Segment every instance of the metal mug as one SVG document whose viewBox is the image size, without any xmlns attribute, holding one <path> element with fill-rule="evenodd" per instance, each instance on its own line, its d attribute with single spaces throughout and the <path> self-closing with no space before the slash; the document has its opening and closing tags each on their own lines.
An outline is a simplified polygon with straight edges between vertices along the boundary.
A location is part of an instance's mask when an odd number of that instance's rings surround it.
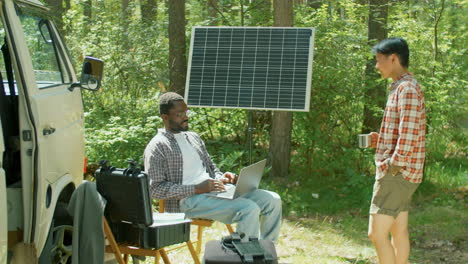
<svg viewBox="0 0 468 264">
<path fill-rule="evenodd" d="M 371 144 L 371 135 L 369 134 L 359 134 L 358 137 L 358 144 L 360 148 L 369 148 Z"/>
</svg>

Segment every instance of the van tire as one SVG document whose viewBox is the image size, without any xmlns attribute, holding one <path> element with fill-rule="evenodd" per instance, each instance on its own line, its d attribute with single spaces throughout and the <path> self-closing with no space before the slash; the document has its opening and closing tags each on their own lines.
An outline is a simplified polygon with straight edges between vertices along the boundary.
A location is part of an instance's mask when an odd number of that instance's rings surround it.
<svg viewBox="0 0 468 264">
<path fill-rule="evenodd" d="M 39 264 L 67 264 L 72 263 L 72 255 L 73 225 L 72 219 L 68 213 L 66 203 L 58 203 L 56 207 L 46 243 L 39 259 Z"/>
</svg>

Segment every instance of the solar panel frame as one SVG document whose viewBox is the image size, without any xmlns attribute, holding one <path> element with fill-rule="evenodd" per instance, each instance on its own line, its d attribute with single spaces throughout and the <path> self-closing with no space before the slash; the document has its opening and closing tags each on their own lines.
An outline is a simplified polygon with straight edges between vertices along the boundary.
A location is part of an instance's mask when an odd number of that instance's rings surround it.
<svg viewBox="0 0 468 264">
<path fill-rule="evenodd" d="M 225 27 L 197 26 L 192 28 L 185 94 L 185 99 L 189 107 L 227 108 L 238 109 L 291 111 L 309 112 L 310 97 L 312 82 L 312 69 L 314 45 L 315 28 L 281 27 Z M 287 58 L 290 68 L 283 68 L 282 60 L 279 68 L 271 67 L 276 65 L 278 56 L 272 58 L 271 53 L 277 49 L 281 50 L 281 60 L 288 54 L 295 56 L 293 63 Z M 268 54 L 265 56 L 266 49 L 259 49 L 259 33 L 269 32 Z M 299 87 L 291 87 L 279 86 L 286 78 L 292 79 L 293 85 L 298 74 L 303 85 Z M 282 32 L 282 43 L 271 43 L 273 33 Z M 227 84 L 230 77 L 239 77 L 238 81 L 232 83 L 238 85 L 237 89 L 229 89 Z M 208 42 L 209 31 L 217 31 L 217 43 Z M 276 89 L 268 86 L 269 78 L 275 78 L 278 77 L 279 83 Z M 204 46 L 194 47 L 200 43 L 197 38 L 203 37 L 200 30 L 205 30 Z M 258 59 L 268 59 L 266 72 L 255 66 L 257 61 L 261 67 L 266 62 Z M 246 37 L 247 32 L 257 31 L 256 41 Z M 241 44 L 242 54 L 233 53 L 234 44 Z M 295 32 L 297 38 L 291 39 L 285 38 L 285 32 Z M 284 49 L 284 43 L 290 44 L 294 41 L 295 49 Z M 231 67 L 231 58 L 242 65 L 238 67 Z M 284 98 L 280 95 L 285 95 L 290 92 L 287 98 L 291 103 L 280 101 Z M 221 44 L 225 46 L 227 42 L 230 51 L 219 48 Z M 298 38 L 299 31 L 302 34 L 306 33 L 308 38 Z M 263 89 L 255 89 L 255 83 L 263 85 Z M 227 33 L 226 29 L 231 32 L 230 38 L 220 33 Z M 298 40 L 307 40 L 307 43 L 300 43 L 300 50 L 298 46 Z M 216 84 L 221 85 L 227 85 L 222 89 L 216 88 Z M 268 100 L 277 100 L 275 104 L 267 103 Z M 250 98 L 250 106 L 243 103 Z M 213 58 L 212 48 L 217 48 Z M 298 54 L 305 57 L 297 60 Z M 212 88 L 203 90 L 203 85 Z M 224 81 L 220 76 L 228 77 Z M 237 103 L 228 99 L 237 99 Z M 237 34 L 243 34 L 242 38 Z M 296 66 L 300 63 L 301 68 Z M 206 68 L 211 70 L 205 72 Z M 249 54 L 244 54 L 245 50 Z M 202 61 L 203 65 L 198 65 Z M 244 65 L 253 65 L 253 67 Z"/>
</svg>

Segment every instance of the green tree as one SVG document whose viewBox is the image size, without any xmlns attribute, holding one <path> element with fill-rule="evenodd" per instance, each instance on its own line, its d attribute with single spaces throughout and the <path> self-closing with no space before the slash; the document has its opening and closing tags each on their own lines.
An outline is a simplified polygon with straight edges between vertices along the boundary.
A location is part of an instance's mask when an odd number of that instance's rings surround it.
<svg viewBox="0 0 468 264">
<path fill-rule="evenodd" d="M 62 0 L 44 0 L 45 4 L 49 7 L 50 7 L 52 13 L 53 19 L 57 25 L 62 34 L 64 33 L 63 15 L 65 14 L 70 7 L 70 2 L 71 1 L 67 0 L 65 2 Z"/>
<path fill-rule="evenodd" d="M 186 59 L 186 50 L 185 23 L 186 25 L 185 16 L 185 0 L 175 0 L 173 1 L 168 1 L 169 25 L 168 33 L 169 31 L 169 68 L 170 90 L 178 93 L 184 95 L 185 91 L 186 73 L 187 64 Z"/>
<path fill-rule="evenodd" d="M 293 113 L 284 111 L 283 112 L 277 111 L 273 113 L 271 130 L 270 149 L 270 162 L 272 166 L 270 174 L 274 177 L 287 177 L 289 172 L 291 136 Z M 292 0 L 283 1 L 281 0 L 276 0 L 273 2 L 274 12 L 274 26 L 293 27 L 293 4 Z"/>
<path fill-rule="evenodd" d="M 84 25 L 83 29 L 84 32 L 88 32 L 89 30 L 89 26 L 92 22 L 92 8 L 93 10 L 92 4 L 92 0 L 85 0 L 82 2 L 83 8 L 83 14 L 85 22 Z"/>
<path fill-rule="evenodd" d="M 156 0 L 141 0 L 141 16 L 142 22 L 148 24 L 155 23 L 157 16 L 158 1 Z"/>
<path fill-rule="evenodd" d="M 375 70 L 375 58 L 371 58 L 366 64 L 365 98 L 364 111 L 363 133 L 368 133 L 372 131 L 376 131 L 379 129 L 382 116 L 381 111 L 385 105 L 386 97 L 386 87 L 385 82 L 379 82 L 377 81 L 380 77 L 379 73 Z M 388 0 L 369 0 L 368 32 L 368 42 L 371 47 L 380 41 L 388 37 L 387 28 L 388 4 Z"/>
<path fill-rule="evenodd" d="M 274 187 L 283 190 L 285 204 L 292 210 L 308 213 L 316 203 L 307 200 L 308 194 L 289 184 L 299 180 L 309 191 L 317 187 L 317 182 L 330 182 L 322 187 L 331 192 L 339 192 L 346 195 L 362 189 L 362 198 L 348 202 L 365 204 L 368 199 L 367 186 L 374 174 L 375 168 L 372 162 L 372 151 L 357 149 L 356 136 L 363 131 L 365 106 L 375 114 L 379 124 L 382 118 L 378 111 L 382 109 L 366 93 L 371 84 L 378 84 L 383 95 L 376 97 L 385 99 L 385 83 L 376 76 L 368 79 L 366 71 L 376 73 L 373 63 L 366 67 L 370 57 L 370 47 L 383 37 L 370 38 L 369 26 L 371 9 L 367 0 L 324 1 L 294 1 L 294 26 L 316 28 L 310 111 L 293 114 L 290 150 L 280 150 L 281 153 L 290 153 L 288 178 L 278 179 L 281 185 Z M 132 12 L 126 20 L 122 20 L 121 0 L 91 1 L 92 21 L 86 19 L 83 2 L 72 1 L 70 8 L 63 17 L 66 33 L 65 37 L 79 73 L 83 56 L 90 55 L 105 60 L 105 72 L 102 91 L 95 93 L 83 92 L 86 111 L 86 151 L 91 164 L 105 157 L 116 166 L 126 166 L 126 158 L 140 159 L 145 145 L 162 125 L 157 109 L 157 98 L 170 82 L 169 57 L 169 12 L 159 12 L 151 23 L 142 23 L 143 13 L 138 12 L 138 2 L 128 1 Z M 466 165 L 467 92 L 466 27 L 466 0 L 440 1 L 389 1 L 386 27 L 388 36 L 401 36 L 409 42 L 411 52 L 410 71 L 414 73 L 425 93 L 428 125 L 427 144 L 427 158 L 429 166 L 448 167 L 455 163 L 462 172 Z M 195 115 L 191 117 L 191 129 L 203 135 L 214 161 L 226 169 L 235 169 L 248 164 L 246 153 L 247 112 L 243 110 L 223 109 L 193 109 Z M 190 37 L 192 27 L 208 25 L 216 21 L 219 26 L 244 26 L 273 26 L 272 1 L 217 0 L 216 18 L 208 13 L 210 1 L 186 0 L 185 21 L 179 27 L 185 40 Z M 254 160 L 267 156 L 270 150 L 272 126 L 272 113 L 268 111 L 254 111 L 253 116 Z M 167 10 L 170 1 L 157 1 L 159 10 Z M 427 180 L 439 177 L 429 167 Z M 456 180 L 446 179 L 451 184 Z M 123 46 L 126 38 L 128 46 Z"/>
</svg>

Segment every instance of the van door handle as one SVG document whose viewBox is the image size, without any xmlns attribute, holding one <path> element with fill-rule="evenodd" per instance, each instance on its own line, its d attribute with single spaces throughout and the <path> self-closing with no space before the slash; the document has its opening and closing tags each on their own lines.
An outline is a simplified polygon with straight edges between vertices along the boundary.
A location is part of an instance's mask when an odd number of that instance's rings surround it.
<svg viewBox="0 0 468 264">
<path fill-rule="evenodd" d="M 43 135 L 45 136 L 53 134 L 56 130 L 55 128 L 49 127 L 48 128 L 44 128 L 43 131 Z"/>
</svg>

